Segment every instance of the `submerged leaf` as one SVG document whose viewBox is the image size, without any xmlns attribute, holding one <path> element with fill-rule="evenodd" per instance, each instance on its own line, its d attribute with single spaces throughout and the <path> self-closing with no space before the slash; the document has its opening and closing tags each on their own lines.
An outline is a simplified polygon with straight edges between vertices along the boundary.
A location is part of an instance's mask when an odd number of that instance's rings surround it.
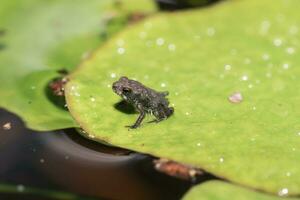
<svg viewBox="0 0 300 200">
<path fill-rule="evenodd" d="M 0 4 L 0 87 L 1 96 L 0 101 L 0 106 L 21 116 L 29 128 L 43 131 L 48 130 L 59 129 L 77 126 L 68 112 L 64 109 L 55 105 L 47 95 L 47 91 L 48 83 L 60 74 L 56 72 L 61 69 L 72 70 L 83 59 L 89 56 L 92 50 L 98 46 L 106 39 L 106 35 L 103 35 L 107 26 L 103 26 L 104 20 L 110 16 L 106 11 L 109 6 L 115 1 L 88 0 L 90 1 L 69 0 L 57 1 L 59 0 L 48 1 L 30 0 L 26 1 L 10 0 L 2 0 Z M 127 8 L 127 4 L 135 3 L 137 9 L 141 10 L 143 6 L 149 6 L 143 9 L 149 11 L 154 10 L 154 6 L 148 0 L 136 2 L 135 0 L 126 0 L 120 8 L 120 12 L 128 12 L 134 10 L 131 5 Z M 126 24 L 116 22 L 113 29 L 108 32 L 115 32 Z"/>
</svg>

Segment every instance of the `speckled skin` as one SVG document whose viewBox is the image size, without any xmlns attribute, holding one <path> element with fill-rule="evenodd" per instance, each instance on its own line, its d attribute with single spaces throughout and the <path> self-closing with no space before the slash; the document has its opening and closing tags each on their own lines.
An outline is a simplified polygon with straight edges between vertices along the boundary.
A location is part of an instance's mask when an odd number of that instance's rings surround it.
<svg viewBox="0 0 300 200">
<path fill-rule="evenodd" d="M 140 82 L 128 79 L 128 78 L 123 76 L 117 81 L 113 83 L 112 88 L 114 92 L 120 96 L 126 101 L 130 104 L 134 106 L 136 110 L 140 113 L 139 117 L 133 125 L 127 127 L 134 128 L 132 129 L 139 127 L 144 118 L 145 118 L 145 114 L 151 114 L 155 116 L 157 122 L 165 119 L 172 115 L 174 111 L 174 107 L 169 107 L 169 103 L 166 97 L 168 94 L 168 92 L 158 92 L 141 84 Z"/>
</svg>

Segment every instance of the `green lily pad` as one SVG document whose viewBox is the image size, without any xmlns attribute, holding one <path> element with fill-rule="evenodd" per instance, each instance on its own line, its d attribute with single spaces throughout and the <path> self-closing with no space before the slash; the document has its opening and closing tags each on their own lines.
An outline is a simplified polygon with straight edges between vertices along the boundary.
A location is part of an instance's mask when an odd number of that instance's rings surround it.
<svg viewBox="0 0 300 200">
<path fill-rule="evenodd" d="M 115 1 L 106 1 L 92 0 L 87 2 L 66 0 L 60 1 L 46 1 L 30 0 L 26 1 L 10 0 L 3 0 L 0 4 L 0 50 L 0 89 L 1 95 L 0 102 L 0 106 L 21 116 L 29 128 L 43 131 L 48 130 L 59 129 L 77 126 L 73 119 L 66 110 L 55 105 L 46 95 L 46 88 L 49 81 L 58 76 L 57 70 L 64 69 L 71 70 L 81 62 L 82 58 L 87 57 L 89 53 L 103 42 L 106 39 L 100 35 L 104 32 L 106 27 L 101 25 L 103 20 L 107 18 L 106 11 Z M 137 2 L 134 0 L 128 0 L 123 3 L 121 12 L 126 12 L 133 11 L 136 7 L 137 10 L 148 11 L 154 10 L 153 3 L 147 0 Z M 114 31 L 118 30 L 126 24 L 117 22 L 114 26 Z M 132 3 L 139 5 L 132 8 Z"/>
<path fill-rule="evenodd" d="M 239 199 L 248 200 L 281 200 L 279 199 L 295 200 L 299 198 L 282 198 L 266 194 L 256 191 L 251 190 L 238 186 L 220 181 L 210 181 L 205 183 L 192 187 L 183 198 L 183 200 L 197 200 L 201 199 L 206 200 L 228 200 L 226 199 L 233 200 L 241 200 Z"/>
<path fill-rule="evenodd" d="M 206 9 L 170 14 L 162 14 L 126 30 L 113 39 L 81 65 L 79 69 L 70 76 L 71 81 L 67 85 L 67 103 L 73 116 L 91 139 L 108 142 L 115 145 L 193 165 L 202 168 L 215 175 L 243 185 L 276 194 L 286 188 L 290 195 L 300 194 L 300 144 L 299 103 L 300 99 L 299 88 L 300 61 L 296 55 L 300 47 L 297 24 L 300 19 L 298 8 L 300 2 L 296 1 L 228 1 Z M 152 88 L 162 91 L 169 90 L 169 99 L 175 110 L 174 116 L 157 124 L 143 122 L 143 126 L 136 130 L 129 130 L 123 126 L 133 124 L 138 115 L 124 113 L 114 107 L 121 99 L 111 90 L 111 84 L 123 75 L 134 78 Z M 227 99 L 235 93 L 241 94 L 243 98 L 234 103 Z M 144 121 L 149 121 L 153 118 L 149 117 Z"/>
</svg>

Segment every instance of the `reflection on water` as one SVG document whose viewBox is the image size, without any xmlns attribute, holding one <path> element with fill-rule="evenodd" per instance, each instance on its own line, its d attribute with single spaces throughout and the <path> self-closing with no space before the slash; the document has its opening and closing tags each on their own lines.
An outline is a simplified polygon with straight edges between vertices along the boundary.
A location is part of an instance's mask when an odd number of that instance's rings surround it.
<svg viewBox="0 0 300 200">
<path fill-rule="evenodd" d="M 152 158 L 146 155 L 131 153 L 127 150 L 105 146 L 95 142 L 87 140 L 74 131 L 71 130 L 63 131 L 39 133 L 25 129 L 23 124 L 20 119 L 5 111 L 1 110 L 0 113 L 0 182 L 5 183 L 35 187 L 47 189 L 59 190 L 78 194 L 83 196 L 96 197 L 107 199 L 179 199 L 187 190 L 190 186 L 189 182 L 182 181 L 178 179 L 172 178 L 155 171 L 153 167 Z M 1 126 L 7 122 L 11 122 L 11 129 L 5 131 Z M 7 197 L 7 194 L 1 194 L 0 199 Z M 41 197 L 32 197 L 29 199 L 41 199 Z M 13 199 L 13 195 L 9 194 L 9 199 Z"/>
</svg>

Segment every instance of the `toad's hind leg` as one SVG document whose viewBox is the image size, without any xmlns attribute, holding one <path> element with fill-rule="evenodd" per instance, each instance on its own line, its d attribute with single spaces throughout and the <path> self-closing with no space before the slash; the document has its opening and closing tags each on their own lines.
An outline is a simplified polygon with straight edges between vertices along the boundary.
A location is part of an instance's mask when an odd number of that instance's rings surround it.
<svg viewBox="0 0 300 200">
<path fill-rule="evenodd" d="M 172 107 L 160 107 L 160 108 L 154 111 L 153 114 L 155 116 L 156 120 L 153 122 L 159 122 L 166 119 L 171 116 L 174 112 L 174 108 Z"/>
</svg>

